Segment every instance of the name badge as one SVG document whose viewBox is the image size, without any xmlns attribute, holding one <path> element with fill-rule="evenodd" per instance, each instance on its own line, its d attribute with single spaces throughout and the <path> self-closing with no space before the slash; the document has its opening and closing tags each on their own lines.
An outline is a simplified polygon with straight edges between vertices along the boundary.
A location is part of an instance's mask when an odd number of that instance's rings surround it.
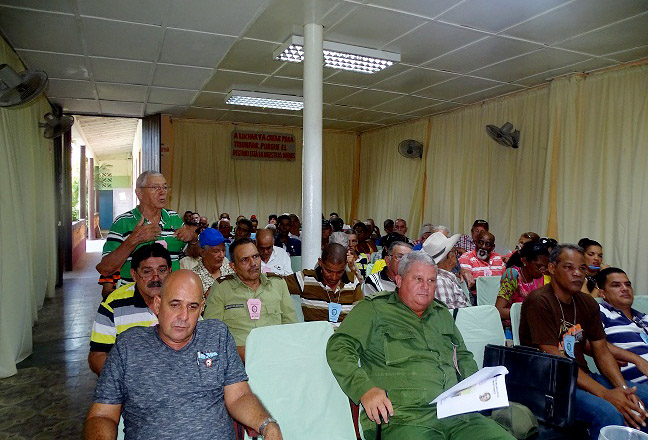
<svg viewBox="0 0 648 440">
<path fill-rule="evenodd" d="M 261 319 L 260 318 L 261 300 L 257 298 L 247 299 L 247 304 L 250 317 L 250 319 L 255 320 Z"/>
<path fill-rule="evenodd" d="M 567 356 L 571 358 L 575 358 L 575 354 L 574 352 L 576 340 L 575 336 L 567 335 L 563 337 L 564 346 L 564 350 Z"/>
<path fill-rule="evenodd" d="M 338 322 L 338 321 L 342 308 L 341 304 L 331 302 L 333 303 L 329 303 L 328 307 L 329 315 L 329 321 L 334 323 Z"/>
<path fill-rule="evenodd" d="M 642 332 L 641 331 L 640 335 L 642 339 L 645 344 L 648 344 L 648 335 L 646 333 Z"/>
</svg>

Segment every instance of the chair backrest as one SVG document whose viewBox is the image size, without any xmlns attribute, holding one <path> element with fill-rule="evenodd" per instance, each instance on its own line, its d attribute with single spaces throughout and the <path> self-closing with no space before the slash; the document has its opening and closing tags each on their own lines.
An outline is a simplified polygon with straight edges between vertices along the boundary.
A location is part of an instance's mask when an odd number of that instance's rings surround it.
<svg viewBox="0 0 648 440">
<path fill-rule="evenodd" d="M 645 314 L 648 313 L 648 295 L 635 295 L 632 307 L 633 308 L 638 311 Z"/>
<path fill-rule="evenodd" d="M 300 256 L 292 256 L 290 257 L 291 263 L 291 267 L 294 273 L 302 270 L 302 257 Z"/>
<path fill-rule="evenodd" d="M 500 281 L 501 277 L 497 276 L 484 276 L 476 279 L 477 305 L 494 305 L 499 291 L 500 285 Z"/>
<path fill-rule="evenodd" d="M 467 299 L 469 304 L 472 305 L 471 299 L 470 292 L 467 285 L 465 280 L 462 279 L 460 283 L 460 288 L 461 286 L 462 291 Z"/>
<path fill-rule="evenodd" d="M 333 327 L 327 322 L 317 321 L 255 328 L 251 331 L 246 341 L 246 367 L 250 387 L 277 420 L 286 439 L 333 440 L 343 440 L 356 438 L 348 398 L 340 388 L 327 363 L 325 350 L 328 339 L 333 333 Z"/>
<path fill-rule="evenodd" d="M 493 305 L 485 305 L 481 306 L 471 307 L 456 309 L 457 313 L 455 321 L 460 332 L 469 351 L 473 353 L 475 361 L 480 369 L 483 365 L 484 349 L 487 344 L 504 345 L 506 340 L 500 316 L 498 311 Z"/>
<path fill-rule="evenodd" d="M 291 298 L 295 307 L 297 316 L 297 322 L 302 323 L 304 322 L 304 318 L 303 313 L 301 302 L 301 297 L 300 295 L 290 294 Z"/>
<path fill-rule="evenodd" d="M 520 321 L 521 315 L 521 310 L 522 302 L 516 302 L 511 305 L 510 310 L 510 314 L 511 328 L 513 336 L 513 342 L 515 346 L 520 345 L 519 332 Z"/>
</svg>

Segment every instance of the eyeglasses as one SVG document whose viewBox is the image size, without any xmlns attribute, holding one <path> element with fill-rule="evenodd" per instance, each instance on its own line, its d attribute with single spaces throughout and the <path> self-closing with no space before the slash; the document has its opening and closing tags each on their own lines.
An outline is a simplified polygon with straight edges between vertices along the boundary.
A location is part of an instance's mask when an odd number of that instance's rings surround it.
<svg viewBox="0 0 648 440">
<path fill-rule="evenodd" d="M 152 189 L 156 192 L 168 192 L 172 189 L 171 188 L 170 186 L 162 186 L 156 185 L 154 186 L 143 186 L 140 188 L 145 188 Z"/>
</svg>

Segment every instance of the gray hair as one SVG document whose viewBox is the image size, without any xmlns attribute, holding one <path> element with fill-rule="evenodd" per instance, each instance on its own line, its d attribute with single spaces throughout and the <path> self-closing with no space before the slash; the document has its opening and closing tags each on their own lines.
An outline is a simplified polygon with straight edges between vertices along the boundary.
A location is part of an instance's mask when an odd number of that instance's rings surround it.
<svg viewBox="0 0 648 440">
<path fill-rule="evenodd" d="M 141 173 L 138 177 L 136 181 L 136 188 L 141 188 L 145 186 L 149 177 L 152 177 L 163 176 L 160 172 L 148 170 Z"/>
<path fill-rule="evenodd" d="M 563 252 L 571 250 L 571 251 L 575 251 L 583 255 L 584 253 L 583 248 L 577 245 L 573 244 L 566 243 L 562 243 L 557 245 L 552 251 L 550 255 L 550 262 L 556 264 Z"/>
<path fill-rule="evenodd" d="M 419 236 L 422 236 L 424 233 L 429 232 L 431 233 L 433 231 L 434 227 L 431 223 L 426 223 L 421 227 Z"/>
<path fill-rule="evenodd" d="M 447 236 L 451 236 L 451 232 L 449 228 L 443 225 L 437 225 L 433 228 L 433 232 L 437 232 L 439 231 L 445 234 L 447 234 Z"/>
<path fill-rule="evenodd" d="M 432 257 L 424 251 L 414 251 L 407 254 L 402 257 L 399 263 L 398 270 L 398 275 L 404 277 L 409 271 L 412 265 L 416 263 L 421 263 L 435 267 L 437 267 Z"/>
<path fill-rule="evenodd" d="M 395 248 L 395 247 L 400 246 L 406 247 L 413 250 L 413 246 L 411 244 L 401 241 L 394 241 L 396 242 L 391 243 L 387 250 L 387 255 L 392 255 Z"/>
<path fill-rule="evenodd" d="M 345 233 L 340 231 L 339 231 L 332 233 L 329 239 L 329 243 L 336 243 L 348 248 L 349 242 L 348 234 Z"/>
</svg>

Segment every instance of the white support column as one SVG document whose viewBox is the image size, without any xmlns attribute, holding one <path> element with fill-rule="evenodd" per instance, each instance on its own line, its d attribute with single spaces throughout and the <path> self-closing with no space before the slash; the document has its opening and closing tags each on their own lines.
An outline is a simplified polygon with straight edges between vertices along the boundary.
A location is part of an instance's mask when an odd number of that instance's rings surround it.
<svg viewBox="0 0 648 440">
<path fill-rule="evenodd" d="M 302 267 L 310 269 L 314 268 L 321 253 L 322 180 L 322 135 L 323 83 L 323 26 L 310 23 L 304 26 L 304 73 L 303 88 L 304 96 L 303 129 L 302 184 L 303 233 L 302 238 Z"/>
</svg>

